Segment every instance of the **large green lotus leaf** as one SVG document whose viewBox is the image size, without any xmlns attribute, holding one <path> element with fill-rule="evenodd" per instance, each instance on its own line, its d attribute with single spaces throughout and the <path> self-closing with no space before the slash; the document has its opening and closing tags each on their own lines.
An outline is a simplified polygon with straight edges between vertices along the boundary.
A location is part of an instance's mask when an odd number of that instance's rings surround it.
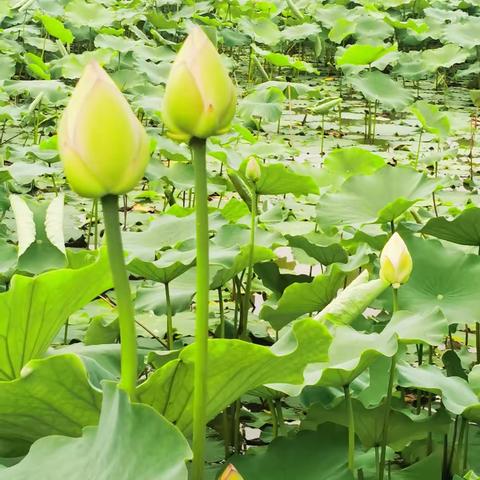
<svg viewBox="0 0 480 480">
<path fill-rule="evenodd" d="M 277 52 L 273 52 L 266 50 L 260 48 L 254 44 L 252 45 L 254 52 L 261 56 L 269 63 L 275 66 L 280 67 L 291 68 L 300 71 L 305 71 L 309 73 L 318 73 L 318 71 L 309 63 L 288 55 Z"/>
<path fill-rule="evenodd" d="M 367 150 L 357 147 L 335 149 L 326 156 L 324 160 L 323 165 L 328 171 L 345 179 L 355 175 L 369 175 L 385 166 L 385 161 L 382 157 Z"/>
<path fill-rule="evenodd" d="M 397 311 L 385 328 L 383 332 L 393 333 L 397 334 L 401 343 L 410 344 L 416 344 L 423 343 L 436 346 L 442 343 L 448 333 L 448 324 L 446 318 L 439 309 L 435 309 L 433 312 L 429 313 L 422 311 L 415 313 L 404 311 Z"/>
<path fill-rule="evenodd" d="M 294 166 L 288 166 L 283 163 L 276 163 L 264 164 L 259 161 L 261 175 L 255 186 L 256 192 L 260 195 L 281 195 L 290 193 L 296 196 L 312 194 L 318 194 L 318 186 L 312 177 L 296 172 Z M 246 161 L 241 166 L 242 173 L 245 173 Z"/>
<path fill-rule="evenodd" d="M 290 41 L 297 40 L 302 40 L 314 35 L 317 35 L 321 31 L 319 26 L 315 23 L 302 23 L 302 24 L 290 26 L 285 27 L 281 32 L 282 38 Z"/>
<path fill-rule="evenodd" d="M 398 385 L 402 387 L 414 388 L 433 393 L 437 395 L 441 395 L 443 403 L 450 412 L 456 415 L 463 415 L 473 421 L 480 421 L 480 404 L 477 396 L 467 382 L 467 381 L 459 377 L 449 377 L 445 376 L 440 368 L 432 365 L 425 365 L 415 368 L 407 364 L 397 365 L 398 379 Z"/>
<path fill-rule="evenodd" d="M 178 217 L 166 214 L 160 216 L 150 223 L 147 229 L 141 232 L 126 232 L 123 234 L 124 248 L 130 254 L 130 258 L 138 258 L 145 261 L 151 261 L 155 259 L 155 252 L 166 247 L 173 247 L 185 241 L 195 238 L 195 216 L 191 215 L 183 217 Z"/>
<path fill-rule="evenodd" d="M 386 108 L 400 111 L 404 109 L 413 102 L 413 94 L 395 81 L 388 75 L 376 70 L 373 70 L 354 77 L 349 80 L 353 87 L 364 95 L 366 99 L 372 102 L 378 102 Z"/>
<path fill-rule="evenodd" d="M 102 389 L 101 382 L 104 380 L 118 381 L 120 379 L 121 363 L 121 347 L 120 343 L 109 343 L 90 345 L 86 345 L 82 343 L 72 343 L 72 344 L 61 348 L 51 349 L 46 353 L 49 355 L 56 355 L 75 354 L 81 359 L 87 370 L 89 381 L 95 388 Z M 145 367 L 145 357 L 152 350 L 139 348 L 137 353 L 138 361 L 138 371 L 139 377 Z"/>
<path fill-rule="evenodd" d="M 186 463 L 192 456 L 188 443 L 178 429 L 149 406 L 135 403 L 131 404 L 126 393 L 121 390 L 112 382 L 105 382 L 101 416 L 98 426 L 84 428 L 82 438 L 71 438 L 63 436 L 51 436 L 40 440 L 33 445 L 28 455 L 17 465 L 0 471 L 0 480 L 22 480 L 36 478 L 55 480 L 81 480 L 85 479 L 106 480 L 130 480 L 134 478 L 145 480 L 188 480 L 188 473 Z"/>
<path fill-rule="evenodd" d="M 347 436 L 346 430 L 336 428 L 332 425 L 328 425 L 316 432 L 310 431 L 301 431 L 293 437 L 281 437 L 274 440 L 264 452 L 254 455 L 237 456 L 231 460 L 245 480 L 273 480 L 288 479 L 317 480 L 321 479 L 336 480 L 353 480 L 354 476 L 348 469 L 346 464 L 347 452 L 346 440 Z"/>
<path fill-rule="evenodd" d="M 272 46 L 277 44 L 281 38 L 281 33 L 276 23 L 268 18 L 250 19 L 246 17 L 243 17 L 239 23 L 240 30 L 248 35 L 257 42 Z"/>
<path fill-rule="evenodd" d="M 308 275 L 303 274 L 299 275 L 291 273 L 280 273 L 280 269 L 277 263 L 272 261 L 255 265 L 255 272 L 264 285 L 278 296 L 282 295 L 286 288 L 294 283 L 308 283 L 312 281 L 312 278 Z"/>
<path fill-rule="evenodd" d="M 322 310 L 332 300 L 343 283 L 345 274 L 337 269 L 333 269 L 329 274 L 321 274 L 314 278 L 312 282 L 308 283 L 301 282 L 290 285 L 284 291 L 278 302 L 265 302 L 260 313 L 260 317 L 269 322 L 275 330 L 279 330 L 293 320 L 303 315 Z"/>
<path fill-rule="evenodd" d="M 103 26 L 111 25 L 115 21 L 116 15 L 112 15 L 112 12 L 99 3 L 88 3 L 84 0 L 74 0 L 69 2 L 66 8 L 66 19 L 74 25 L 82 26 L 83 25 L 87 25 L 93 29 L 99 28 Z"/>
<path fill-rule="evenodd" d="M 157 260 L 149 262 L 136 258 L 129 262 L 127 267 L 129 271 L 136 275 L 143 277 L 147 279 L 165 284 L 170 282 L 184 273 L 194 265 L 196 257 L 195 250 L 190 250 L 184 251 L 173 249 L 169 249 Z"/>
<path fill-rule="evenodd" d="M 282 106 L 286 97 L 281 90 L 275 87 L 271 87 L 263 90 L 258 90 L 251 93 L 244 98 L 239 107 L 239 113 L 241 117 L 247 121 L 254 117 L 257 118 L 261 118 L 264 123 L 277 122 L 281 118 L 282 112 Z"/>
<path fill-rule="evenodd" d="M 474 391 L 477 395 L 480 395 L 480 365 L 475 365 L 470 372 L 468 376 L 468 380 L 469 384 Z"/>
<path fill-rule="evenodd" d="M 428 197 L 437 188 L 437 182 L 423 175 L 408 167 L 391 167 L 387 166 L 370 175 L 355 176 L 348 179 L 343 183 L 338 192 L 326 194 L 320 198 L 317 210 L 317 216 L 319 223 L 323 226 L 343 226 L 352 225 L 356 226 L 368 223 L 387 223 L 395 219 L 419 201 Z"/>
<path fill-rule="evenodd" d="M 465 22 L 455 22 L 445 25 L 442 40 L 446 43 L 455 44 L 467 49 L 470 49 L 480 44 L 480 23 L 476 17 L 470 17 Z"/>
<path fill-rule="evenodd" d="M 302 235 L 285 235 L 285 237 L 288 241 L 289 245 L 294 248 L 298 248 L 302 250 L 321 264 L 327 266 L 334 263 L 346 263 L 348 260 L 348 254 L 339 243 L 334 243 L 328 242 L 325 246 L 321 235 L 313 233 L 312 234 Z"/>
<path fill-rule="evenodd" d="M 422 233 L 455 243 L 463 245 L 480 246 L 480 208 L 474 207 L 465 209 L 458 217 L 450 221 L 443 217 L 435 217 L 429 220 L 421 231 Z"/>
<path fill-rule="evenodd" d="M 416 51 L 410 51 L 408 52 L 403 52 L 400 54 L 398 63 L 394 69 L 394 73 L 400 75 L 406 79 L 413 80 L 419 80 L 423 78 L 429 74 L 429 70 L 420 52 Z"/>
<path fill-rule="evenodd" d="M 427 457 L 412 465 L 404 469 L 398 470 L 392 470 L 392 474 L 391 476 L 392 480 L 421 480 L 440 479 L 442 474 L 442 451 L 439 449 Z"/>
<path fill-rule="evenodd" d="M 10 201 L 15 217 L 18 241 L 19 252 L 18 271 L 39 274 L 46 271 L 65 267 L 67 263 L 63 230 L 63 210 L 64 206 L 63 195 L 56 197 L 51 203 L 39 202 L 24 198 L 18 195 L 10 195 Z"/>
<path fill-rule="evenodd" d="M 170 285 L 170 296 L 173 314 L 179 313 L 191 308 L 191 302 L 196 290 L 195 283 L 195 270 L 191 269 L 182 275 L 173 280 Z M 165 290 L 165 285 L 158 283 L 151 285 L 143 285 L 136 291 L 135 306 L 136 311 L 143 312 L 153 311 L 158 316 L 167 314 L 167 310 Z"/>
<path fill-rule="evenodd" d="M 388 445 L 397 450 L 401 449 L 412 441 L 426 438 L 429 432 L 447 433 L 451 424 L 450 416 L 443 410 L 431 416 L 423 415 L 410 415 L 394 409 L 390 411 L 389 420 Z M 355 422 L 355 432 L 365 448 L 371 448 L 377 445 L 381 444 L 385 410 L 383 405 L 376 408 L 365 408 L 359 400 L 352 399 Z M 346 404 L 344 401 L 330 409 L 325 408 L 322 404 L 318 403 L 311 406 L 305 419 L 302 423 L 302 429 L 316 430 L 319 425 L 330 422 L 344 426 L 348 426 L 348 418 Z"/>
<path fill-rule="evenodd" d="M 384 291 L 389 287 L 389 283 L 379 279 L 368 281 L 368 271 L 364 270 L 354 281 L 343 290 L 315 317 L 317 320 L 330 322 L 334 324 L 350 324 L 359 316 L 363 313 L 368 306 Z"/>
<path fill-rule="evenodd" d="M 209 340 L 207 387 L 208 397 L 207 418 L 212 418 L 244 393 L 265 384 L 277 383 L 298 384 L 302 383 L 304 369 L 309 363 L 326 361 L 328 348 L 332 337 L 325 327 L 312 319 L 305 319 L 294 324 L 290 332 L 285 335 L 271 348 L 253 344 L 238 340 Z M 193 377 L 196 345 L 192 344 L 180 352 L 179 358 L 168 363 L 151 375 L 148 380 L 138 387 L 138 398 L 143 402 L 151 405 L 188 435 L 192 427 L 193 387 Z"/>
<path fill-rule="evenodd" d="M 337 59 L 337 65 L 341 66 L 344 65 L 368 65 L 378 60 L 389 53 L 397 50 L 397 45 L 393 45 L 389 47 L 384 45 L 380 45 L 376 46 L 355 44 L 348 47 Z"/>
<path fill-rule="evenodd" d="M 328 34 L 328 38 L 333 42 L 339 44 L 347 37 L 355 32 L 355 22 L 345 18 L 338 18 L 333 26 L 330 30 Z"/>
<path fill-rule="evenodd" d="M 333 387 L 342 387 L 349 384 L 381 356 L 392 357 L 398 351 L 398 343 L 397 336 L 391 332 L 366 334 L 358 331 L 348 326 L 341 326 L 336 328 L 334 336 L 328 352 L 328 362 L 312 364 L 307 367 L 305 373 L 306 384 Z"/>
<path fill-rule="evenodd" d="M 0 380 L 10 380 L 18 377 L 22 368 L 29 360 L 40 357 L 45 353 L 61 327 L 72 313 L 85 305 L 101 293 L 111 288 L 112 284 L 106 252 L 104 250 L 94 263 L 77 269 L 62 269 L 45 273 L 34 277 L 14 276 L 11 282 L 10 291 L 0 294 Z"/>
<path fill-rule="evenodd" d="M 422 53 L 422 57 L 425 64 L 430 71 L 434 72 L 439 68 L 448 68 L 455 64 L 464 62 L 468 56 L 468 52 L 457 45 L 452 44 L 448 44 L 439 48 L 424 50 Z"/>
<path fill-rule="evenodd" d="M 421 100 L 416 102 L 411 109 L 413 113 L 414 113 L 424 129 L 440 138 L 444 139 L 448 137 L 451 127 L 449 119 L 446 113 L 441 111 L 438 107 Z"/>
<path fill-rule="evenodd" d="M 430 312 L 437 308 L 443 312 L 450 324 L 461 323 L 480 322 L 480 298 L 477 287 L 480 276 L 480 257 L 476 255 L 465 254 L 450 246 L 443 246 L 438 240 L 429 240 L 413 237 L 406 237 L 405 239 L 413 260 L 413 271 L 408 283 L 401 287 L 399 291 L 399 305 L 402 310 Z"/>
<path fill-rule="evenodd" d="M 412 30 L 417 33 L 420 34 L 424 33 L 429 30 L 429 26 L 424 22 L 418 19 L 409 18 L 407 21 L 400 21 L 393 17 L 386 14 L 384 18 L 385 22 L 390 25 L 398 29 L 407 29 Z M 406 1 L 402 3 L 407 3 Z"/>
<path fill-rule="evenodd" d="M 72 436 L 80 436 L 84 426 L 97 425 L 102 395 L 90 385 L 84 365 L 78 356 L 71 354 L 64 354 L 31 361 L 24 368 L 20 377 L 11 381 L 0 381 L 0 456 L 8 456 L 25 454 L 30 444 L 42 437 L 57 434 Z M 8 445 L 11 441 L 17 444 L 13 451 L 8 451 Z"/>
<path fill-rule="evenodd" d="M 219 266 L 219 263 L 215 263 L 213 267 L 210 268 L 210 289 L 217 289 L 224 285 L 236 275 L 248 268 L 250 251 L 248 246 L 242 246 L 237 254 L 231 258 L 231 263 L 223 266 Z M 271 260 L 276 257 L 272 249 L 261 246 L 255 245 L 253 252 L 253 265 Z M 211 251 L 213 254 L 220 246 L 216 246 Z M 229 249 L 222 249 L 228 253 Z M 210 261 L 212 266 L 212 256 Z"/>
</svg>

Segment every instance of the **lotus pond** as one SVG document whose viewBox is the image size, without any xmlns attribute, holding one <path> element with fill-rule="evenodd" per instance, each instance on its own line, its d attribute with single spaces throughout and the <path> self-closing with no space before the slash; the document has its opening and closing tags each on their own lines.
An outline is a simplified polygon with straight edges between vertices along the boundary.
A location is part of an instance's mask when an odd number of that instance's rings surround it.
<svg viewBox="0 0 480 480">
<path fill-rule="evenodd" d="M 0 480 L 472 480 L 480 478 L 480 137 L 480 1 L 469 0 L 0 0 Z"/>
</svg>

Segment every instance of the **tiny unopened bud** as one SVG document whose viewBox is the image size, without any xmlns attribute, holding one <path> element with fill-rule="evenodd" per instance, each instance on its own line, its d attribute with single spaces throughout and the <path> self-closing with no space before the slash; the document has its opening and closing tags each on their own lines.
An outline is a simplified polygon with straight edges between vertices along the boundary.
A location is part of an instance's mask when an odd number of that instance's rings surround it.
<svg viewBox="0 0 480 480">
<path fill-rule="evenodd" d="M 82 196 L 92 198 L 99 198 L 109 194 L 120 195 L 128 192 L 139 182 L 143 175 L 149 159 L 149 141 L 146 131 L 131 109 L 126 99 L 106 72 L 96 62 L 92 62 L 86 68 L 75 88 L 61 119 L 58 131 L 58 146 L 67 179 L 72 189 Z"/>
<path fill-rule="evenodd" d="M 219 480 L 243 480 L 243 478 L 240 474 L 232 464 L 229 464 L 228 466 L 223 473 Z"/>
<path fill-rule="evenodd" d="M 413 265 L 412 258 L 404 241 L 398 233 L 394 233 L 384 247 L 381 253 L 380 260 L 380 277 L 391 284 L 394 288 L 398 288 L 403 284 L 407 282 L 413 269 Z"/>
<path fill-rule="evenodd" d="M 261 169 L 259 164 L 255 157 L 251 157 L 248 161 L 247 165 L 246 166 L 245 174 L 248 179 L 254 183 L 258 182 L 261 176 Z"/>
<path fill-rule="evenodd" d="M 168 132 L 171 137 L 178 140 L 186 141 L 193 137 L 205 139 L 211 136 L 223 133 L 227 130 L 234 115 L 236 107 L 236 91 L 218 52 L 207 36 L 200 27 L 194 27 L 182 46 L 176 57 L 169 75 L 163 100 L 162 117 Z"/>
</svg>

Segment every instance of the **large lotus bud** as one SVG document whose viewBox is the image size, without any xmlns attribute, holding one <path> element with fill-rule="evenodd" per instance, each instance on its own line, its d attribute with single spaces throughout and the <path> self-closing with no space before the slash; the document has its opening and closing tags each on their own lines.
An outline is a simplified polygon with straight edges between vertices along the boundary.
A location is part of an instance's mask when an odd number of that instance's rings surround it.
<svg viewBox="0 0 480 480">
<path fill-rule="evenodd" d="M 86 68 L 75 88 L 61 119 L 58 132 L 58 145 L 66 176 L 72 189 L 83 197 L 98 198 L 110 194 L 124 194 L 131 190 L 141 179 L 149 159 L 149 139 L 143 127 L 132 111 L 127 101 L 108 74 L 97 63 L 92 62 Z"/>
<path fill-rule="evenodd" d="M 258 162 L 255 157 L 250 157 L 250 158 L 247 163 L 245 171 L 245 174 L 248 179 L 254 183 L 258 182 L 261 176 L 261 171 L 260 166 Z"/>
<path fill-rule="evenodd" d="M 219 480 L 243 480 L 243 478 L 232 464 L 230 464 L 225 470 Z"/>
<path fill-rule="evenodd" d="M 411 256 L 405 243 L 398 233 L 394 233 L 384 247 L 381 253 L 380 260 L 380 277 L 391 284 L 395 288 L 399 288 L 401 284 L 403 284 L 407 282 L 412 271 L 413 265 Z"/>
<path fill-rule="evenodd" d="M 204 138 L 223 133 L 228 127 L 234 115 L 236 106 L 236 95 L 235 88 L 221 59 L 216 49 L 207 36 L 200 27 L 195 27 L 185 41 L 174 62 L 167 83 L 163 103 L 163 120 L 170 136 L 178 140 L 188 141 L 191 137 Z"/>
</svg>

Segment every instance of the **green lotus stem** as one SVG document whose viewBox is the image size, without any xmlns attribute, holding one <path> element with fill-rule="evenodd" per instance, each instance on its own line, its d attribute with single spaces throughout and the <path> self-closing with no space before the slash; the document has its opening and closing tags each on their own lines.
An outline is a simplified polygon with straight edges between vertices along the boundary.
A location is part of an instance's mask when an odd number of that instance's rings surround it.
<svg viewBox="0 0 480 480">
<path fill-rule="evenodd" d="M 392 296 L 393 300 L 392 307 L 392 313 L 394 313 L 399 310 L 398 301 L 398 288 L 392 288 Z"/>
<path fill-rule="evenodd" d="M 300 20 L 304 20 L 304 16 L 303 15 L 292 0 L 287 0 L 287 4 L 290 9 L 292 12 L 292 14 Z"/>
<path fill-rule="evenodd" d="M 325 116 L 326 115 L 322 114 L 321 127 L 322 131 L 321 138 L 321 155 L 323 156 L 325 152 L 324 151 L 324 147 L 325 129 Z"/>
<path fill-rule="evenodd" d="M 270 78 L 268 74 L 256 55 L 253 53 L 252 52 L 252 57 L 255 64 L 260 72 L 261 75 L 265 82 L 266 81 L 270 81 Z"/>
<path fill-rule="evenodd" d="M 468 467 L 468 457 L 469 437 L 469 423 L 470 422 L 466 421 L 465 440 L 464 445 L 463 456 L 463 460 L 462 467 L 463 471 L 466 471 Z"/>
<path fill-rule="evenodd" d="M 385 402 L 385 409 L 383 423 L 379 469 L 379 474 L 378 476 L 379 480 L 383 480 L 385 474 L 386 452 L 389 429 L 389 421 L 391 406 L 393 386 L 396 366 L 396 355 L 393 355 L 391 359 L 388 387 L 387 388 L 387 394 Z M 398 288 L 392 288 L 393 296 L 393 304 L 392 313 L 395 313 L 398 309 Z"/>
<path fill-rule="evenodd" d="M 209 299 L 209 241 L 208 208 L 207 176 L 206 163 L 206 140 L 194 137 L 190 143 L 192 151 L 195 176 L 195 183 L 196 241 L 197 254 L 196 259 L 196 290 L 195 357 L 194 381 L 193 420 L 193 457 L 192 476 L 193 480 L 202 480 L 204 476 L 205 451 L 207 392 L 208 329 Z"/>
<path fill-rule="evenodd" d="M 421 128 L 419 137 L 417 150 L 415 164 L 415 169 L 417 169 L 421 151 L 422 140 L 423 134 L 423 128 L 422 130 Z"/>
<path fill-rule="evenodd" d="M 247 274 L 245 286 L 244 300 L 239 330 L 239 337 L 245 339 L 248 337 L 248 315 L 249 309 L 251 288 L 253 276 L 253 270 L 255 246 L 255 235 L 257 215 L 257 204 L 258 200 L 257 195 L 254 189 L 252 189 L 251 214 L 250 236 L 249 251 Z"/>
<path fill-rule="evenodd" d="M 126 391 L 132 400 L 134 399 L 137 380 L 137 347 L 134 311 L 124 256 L 119 219 L 118 195 L 107 195 L 101 198 L 104 217 L 106 239 L 110 264 L 116 296 L 119 319 L 121 343 L 121 374 L 119 387 Z"/>
<path fill-rule="evenodd" d="M 461 419 L 461 423 L 457 446 L 453 460 L 452 467 L 452 474 L 457 474 L 461 476 L 463 467 L 463 461 L 465 446 L 465 442 L 464 444 L 466 430 L 468 422 L 463 416 Z"/>
<path fill-rule="evenodd" d="M 476 363 L 480 365 L 480 323 L 476 321 L 475 328 L 476 348 Z"/>
<path fill-rule="evenodd" d="M 344 389 L 344 393 L 347 410 L 348 424 L 348 468 L 352 471 L 354 471 L 355 455 L 355 428 L 353 407 L 352 400 L 350 392 L 350 386 L 345 384 Z"/>
<path fill-rule="evenodd" d="M 171 300 L 169 283 L 168 282 L 164 284 L 165 290 L 166 309 L 167 319 L 167 343 L 169 350 L 173 350 L 173 317 Z"/>
<path fill-rule="evenodd" d="M 218 291 L 219 311 L 220 320 L 219 333 L 219 337 L 221 338 L 225 338 L 226 332 L 225 317 L 225 313 L 223 295 L 222 287 L 220 287 L 216 290 Z"/>
<path fill-rule="evenodd" d="M 69 323 L 69 319 L 67 319 L 65 323 L 64 334 L 64 339 L 63 343 L 64 345 L 68 345 L 68 337 Z"/>
<path fill-rule="evenodd" d="M 278 436 L 278 423 L 277 412 L 274 403 L 272 399 L 268 399 L 267 401 L 271 415 L 272 419 L 272 430 L 273 438 L 277 438 Z"/>
<path fill-rule="evenodd" d="M 98 218 L 98 199 L 95 199 L 94 202 L 95 211 L 94 216 L 94 249 L 96 250 L 98 247 L 98 241 L 99 237 L 98 230 L 99 223 Z"/>
<path fill-rule="evenodd" d="M 452 472 L 453 463 L 456 453 L 456 449 L 458 433 L 458 426 L 460 415 L 455 416 L 455 420 L 453 428 L 453 435 L 452 442 L 449 455 L 448 457 L 447 466 L 447 471 L 448 473 Z"/>
</svg>

